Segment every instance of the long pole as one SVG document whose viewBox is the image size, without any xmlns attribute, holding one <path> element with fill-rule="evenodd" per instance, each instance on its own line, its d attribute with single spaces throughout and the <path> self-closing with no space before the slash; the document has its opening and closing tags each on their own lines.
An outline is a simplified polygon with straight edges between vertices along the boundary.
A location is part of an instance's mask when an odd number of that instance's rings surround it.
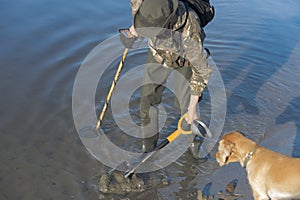
<svg viewBox="0 0 300 200">
<path fill-rule="evenodd" d="M 118 80 L 120 73 L 124 65 L 125 60 L 129 49 L 127 48 L 126 47 L 123 53 L 122 58 L 120 62 L 116 73 L 108 94 L 104 105 L 96 126 L 96 130 L 98 130 L 100 127 L 109 103 L 111 97 L 114 89 Z"/>
</svg>

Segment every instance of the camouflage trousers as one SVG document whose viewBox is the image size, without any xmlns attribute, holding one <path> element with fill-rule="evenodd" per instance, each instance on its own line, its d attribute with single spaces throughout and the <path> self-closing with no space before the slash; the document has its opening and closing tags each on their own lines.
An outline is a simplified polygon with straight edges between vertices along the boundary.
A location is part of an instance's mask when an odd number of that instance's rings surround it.
<svg viewBox="0 0 300 200">
<path fill-rule="evenodd" d="M 143 85 L 141 89 L 140 114 L 141 123 L 142 129 L 142 136 L 144 139 L 144 144 L 145 151 L 151 151 L 155 147 L 158 137 L 158 110 L 157 106 L 161 103 L 163 91 L 164 91 L 166 87 L 165 84 L 169 77 L 171 73 L 174 74 L 174 84 L 175 106 L 180 109 L 182 115 L 187 112 L 188 107 L 190 98 L 190 90 L 189 81 L 192 74 L 192 71 L 190 67 L 180 67 L 177 65 L 169 67 L 164 67 L 159 63 L 156 62 L 150 50 L 147 56 L 146 65 L 144 71 Z"/>
</svg>

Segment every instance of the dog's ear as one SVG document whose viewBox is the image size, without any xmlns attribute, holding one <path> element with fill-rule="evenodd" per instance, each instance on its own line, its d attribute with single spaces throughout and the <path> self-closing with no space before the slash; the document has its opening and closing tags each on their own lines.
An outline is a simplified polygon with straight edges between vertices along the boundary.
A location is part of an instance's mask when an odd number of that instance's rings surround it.
<svg viewBox="0 0 300 200">
<path fill-rule="evenodd" d="M 227 141 L 227 147 L 229 152 L 230 150 L 230 154 L 227 157 L 225 164 L 231 163 L 234 162 L 239 162 L 239 158 L 238 160 L 236 145 L 235 144 L 229 141 Z"/>
<path fill-rule="evenodd" d="M 235 144 L 227 140 L 221 140 L 219 143 L 218 152 L 216 156 L 218 163 L 222 166 L 229 163 L 233 162 L 237 162 L 238 160 L 236 156 Z"/>
</svg>

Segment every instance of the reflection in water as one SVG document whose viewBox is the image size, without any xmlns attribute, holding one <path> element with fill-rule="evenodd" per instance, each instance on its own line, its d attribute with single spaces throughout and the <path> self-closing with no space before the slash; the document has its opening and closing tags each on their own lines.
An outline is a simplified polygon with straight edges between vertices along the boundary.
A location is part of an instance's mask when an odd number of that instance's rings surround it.
<svg viewBox="0 0 300 200">
<path fill-rule="evenodd" d="M 12 1 L 5 0 L 1 2 L 0 13 L 1 45 L 0 52 L 1 74 L 1 89 L 0 108 L 1 118 L 0 129 L 1 133 L 0 148 L 1 153 L 0 180 L 0 199 L 98 199 L 97 188 L 95 178 L 106 170 L 104 166 L 92 157 L 83 146 L 75 129 L 72 114 L 72 91 L 77 71 L 85 58 L 94 47 L 109 37 L 116 34 L 118 29 L 129 26 L 132 20 L 129 2 L 105 1 L 48 1 L 22 0 Z M 249 137 L 259 141 L 265 135 L 264 140 L 268 140 L 268 131 L 284 124 L 293 124 L 297 126 L 296 132 L 284 132 L 295 136 L 294 143 L 286 148 L 291 148 L 294 157 L 300 157 L 299 144 L 300 140 L 299 121 L 299 90 L 300 16 L 300 2 L 291 0 L 274 2 L 270 0 L 262 1 L 223 1 L 215 0 L 216 16 L 214 21 L 206 27 L 207 38 L 205 44 L 210 50 L 224 81 L 227 95 L 227 114 L 223 132 L 237 129 L 246 133 Z M 187 198 L 186 194 L 204 190 L 206 185 L 212 182 L 209 192 L 213 193 L 218 190 L 215 180 L 223 178 L 208 176 L 212 173 L 202 163 L 192 159 L 188 152 L 165 169 L 169 172 L 171 183 L 169 187 L 152 190 L 148 189 L 144 194 L 138 194 L 137 199 L 145 199 L 148 194 L 157 199 L 166 199 Z M 167 93 L 163 106 L 168 115 L 167 128 L 163 129 L 163 137 L 176 128 L 177 113 L 173 107 L 171 93 Z M 206 91 L 200 104 L 201 118 L 208 123 L 211 115 L 210 93 Z M 113 134 L 122 135 L 114 123 L 109 109 L 105 118 L 105 127 L 110 137 L 116 139 Z M 128 56 L 124 72 L 143 63 L 143 53 Z M 131 99 L 130 112 L 133 118 L 137 116 L 139 97 L 135 92 Z M 106 90 L 110 85 L 113 71 L 106 71 L 105 81 L 100 83 L 98 90 Z M 244 194 L 252 194 L 246 183 L 240 185 Z M 213 158 L 206 164 L 218 168 Z M 96 96 L 97 102 L 101 102 L 102 97 Z M 104 196 L 109 198 L 114 196 Z"/>
<path fill-rule="evenodd" d="M 300 97 L 298 97 L 289 102 L 285 111 L 275 119 L 278 124 L 284 124 L 288 122 L 293 122 L 297 126 L 297 130 L 293 145 L 292 156 L 295 157 L 300 157 L 300 117 L 299 119 L 300 113 Z"/>
</svg>

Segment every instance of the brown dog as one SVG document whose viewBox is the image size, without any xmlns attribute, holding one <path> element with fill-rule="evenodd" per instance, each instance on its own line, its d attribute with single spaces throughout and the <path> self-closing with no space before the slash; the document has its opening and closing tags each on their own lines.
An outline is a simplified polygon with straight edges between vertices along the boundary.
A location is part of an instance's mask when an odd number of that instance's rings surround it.
<svg viewBox="0 0 300 200">
<path fill-rule="evenodd" d="M 248 139 L 238 132 L 230 132 L 223 137 L 219 143 L 218 151 L 216 155 L 217 162 L 222 166 L 232 162 L 239 162 L 247 170 L 248 178 L 253 194 L 255 200 L 282 199 L 300 199 L 300 158 L 292 158 L 276 152 L 272 151 L 260 146 L 254 142 Z"/>
</svg>

